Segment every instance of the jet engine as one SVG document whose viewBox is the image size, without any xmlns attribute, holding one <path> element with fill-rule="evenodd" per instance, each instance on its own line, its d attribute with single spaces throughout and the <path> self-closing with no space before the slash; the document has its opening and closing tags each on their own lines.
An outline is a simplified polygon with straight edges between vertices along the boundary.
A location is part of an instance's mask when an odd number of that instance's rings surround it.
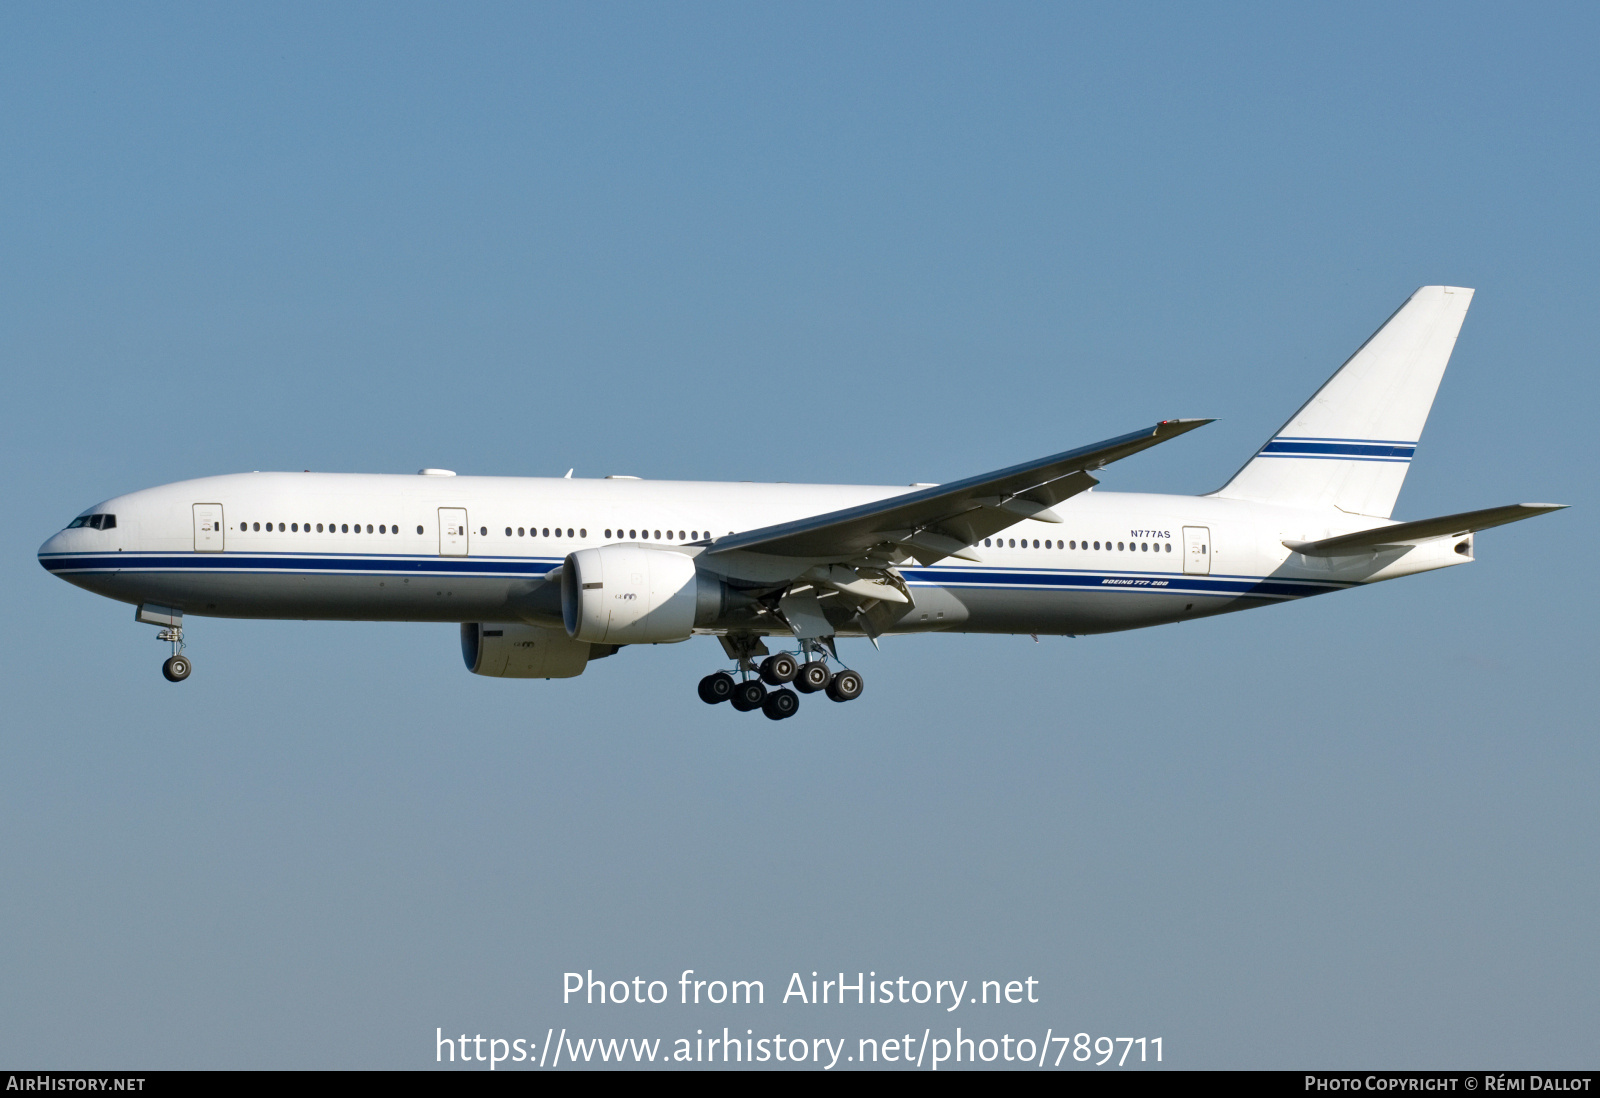
<svg viewBox="0 0 1600 1098">
<path fill-rule="evenodd" d="M 688 639 L 697 625 L 709 625 L 722 615 L 731 598 L 722 580 L 698 570 L 693 558 L 682 553 L 630 545 L 612 545 L 575 551 L 566 558 L 562 572 L 562 611 L 567 634 L 574 640 L 608 644 L 667 643 Z"/>
<path fill-rule="evenodd" d="M 562 631 L 524 624 L 464 623 L 461 627 L 462 652 L 467 668 L 475 674 L 497 677 L 535 678 L 565 678 L 581 675 L 592 655 L 590 644 L 570 638 Z"/>
</svg>

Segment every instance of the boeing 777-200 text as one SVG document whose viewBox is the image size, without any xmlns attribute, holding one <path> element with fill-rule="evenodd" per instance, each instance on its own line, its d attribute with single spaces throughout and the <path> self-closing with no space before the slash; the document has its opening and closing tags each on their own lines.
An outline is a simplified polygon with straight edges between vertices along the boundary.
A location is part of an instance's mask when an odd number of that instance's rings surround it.
<svg viewBox="0 0 1600 1098">
<path fill-rule="evenodd" d="M 183 647 L 184 616 L 459 622 L 464 661 L 476 675 L 568 678 L 624 647 L 716 636 L 730 666 L 700 680 L 701 699 L 781 719 L 798 711 L 800 693 L 824 692 L 837 703 L 860 696 L 863 677 L 840 662 L 836 639 L 920 633 L 1089 634 L 1160 625 L 1281 602 L 1469 562 L 1477 531 L 1554 510 L 1560 505 L 1523 503 L 1409 522 L 1389 517 L 1474 291 L 1434 285 L 1418 290 L 1220 490 L 1204 496 L 1092 492 L 1103 467 L 1209 422 L 1172 419 L 1102 442 L 951 483 L 903 487 L 461 476 L 431 468 L 414 475 L 251 473 L 190 480 L 122 495 L 91 507 L 40 547 L 41 565 L 72 584 L 127 603 L 173 647 L 162 671 L 174 682 L 191 672 Z"/>
</svg>

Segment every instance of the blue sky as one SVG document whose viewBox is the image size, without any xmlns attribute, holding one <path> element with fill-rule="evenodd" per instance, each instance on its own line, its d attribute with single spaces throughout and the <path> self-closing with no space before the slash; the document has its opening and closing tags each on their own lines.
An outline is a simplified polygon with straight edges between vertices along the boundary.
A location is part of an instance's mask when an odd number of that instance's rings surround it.
<svg viewBox="0 0 1600 1098">
<path fill-rule="evenodd" d="M 1592 6 L 504 5 L 84 5 L 0 11 L 0 338 L 9 512 L 1 560 L 19 600 L 0 675 L 8 703 L 0 765 L 0 1063 L 35 1066 L 415 1067 L 432 1063 L 434 1028 L 519 1037 L 566 1025 L 597 1035 L 676 1035 L 724 1023 L 856 1036 L 945 1023 L 917 1007 L 881 1015 L 561 1007 L 564 970 L 672 977 L 686 967 L 782 983 L 797 970 L 1041 979 L 1041 1005 L 995 1011 L 984 1027 L 1161 1036 L 1174 1066 L 1592 1066 L 1598 980 L 1594 597 L 1571 577 L 1597 539 L 1589 407 L 1596 402 L 1597 22 Z M 52 580 L 33 559 L 38 543 L 93 501 L 152 484 L 245 469 L 412 471 L 896 483 L 949 480 L 1186 415 L 1219 422 L 1110 470 L 1108 489 L 1199 492 L 1215 489 L 1416 286 L 1440 281 L 1478 290 L 1396 515 L 1405 519 L 1529 499 L 1573 503 L 1571 511 L 1480 536 L 1473 566 L 1220 620 L 1090 639 L 917 637 L 844 653 L 868 681 L 862 700 L 771 726 L 700 705 L 692 685 L 721 659 L 708 641 L 619 655 L 572 682 L 500 682 L 467 675 L 447 626 L 194 620 L 195 677 L 176 688 L 159 678 L 160 647 L 129 610 Z"/>
</svg>

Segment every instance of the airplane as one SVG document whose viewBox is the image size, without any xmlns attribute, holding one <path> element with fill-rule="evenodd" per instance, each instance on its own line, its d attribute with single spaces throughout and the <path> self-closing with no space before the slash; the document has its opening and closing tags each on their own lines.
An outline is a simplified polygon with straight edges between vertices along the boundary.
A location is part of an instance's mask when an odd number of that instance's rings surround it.
<svg viewBox="0 0 1600 1098">
<path fill-rule="evenodd" d="M 412 475 L 257 472 L 194 479 L 121 495 L 86 509 L 38 550 L 42 567 L 72 584 L 136 607 L 135 617 L 173 647 L 162 672 L 173 683 L 188 678 L 184 617 L 459 622 L 464 663 L 475 675 L 567 679 L 626 647 L 717 637 L 728 664 L 699 681 L 700 699 L 779 720 L 795 715 L 803 693 L 846 703 L 861 696 L 864 678 L 840 659 L 837 640 L 932 633 L 1085 635 L 1161 625 L 1269 605 L 1470 562 L 1477 532 L 1562 508 L 1562 504 L 1522 503 L 1420 520 L 1396 521 L 1392 512 L 1474 290 L 1429 285 L 1416 291 L 1219 490 L 1203 496 L 1095 492 L 1104 467 L 1212 421 L 1178 418 L 1089 445 L 950 483 L 889 486 L 649 481 L 630 476 L 541 478 L 464 476 L 431 467 Z"/>
</svg>

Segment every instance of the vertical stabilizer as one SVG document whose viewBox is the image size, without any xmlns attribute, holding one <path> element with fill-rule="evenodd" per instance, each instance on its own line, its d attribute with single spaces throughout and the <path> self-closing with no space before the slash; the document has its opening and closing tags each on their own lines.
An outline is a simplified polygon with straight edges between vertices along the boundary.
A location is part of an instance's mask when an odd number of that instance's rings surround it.
<svg viewBox="0 0 1600 1098">
<path fill-rule="evenodd" d="M 1460 287 L 1430 286 L 1419 289 L 1317 392 L 1216 495 L 1296 507 L 1335 507 L 1351 513 L 1389 518 L 1474 291 Z"/>
</svg>

